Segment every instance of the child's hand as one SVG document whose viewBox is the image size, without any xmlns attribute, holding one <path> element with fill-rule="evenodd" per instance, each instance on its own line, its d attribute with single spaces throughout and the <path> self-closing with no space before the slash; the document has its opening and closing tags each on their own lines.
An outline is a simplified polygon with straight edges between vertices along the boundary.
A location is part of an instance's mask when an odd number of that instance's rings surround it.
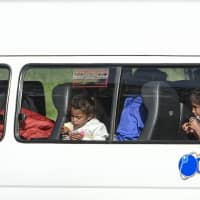
<svg viewBox="0 0 200 200">
<path fill-rule="evenodd" d="M 63 126 L 61 129 L 61 135 L 64 135 L 69 133 L 70 131 L 68 128 Z"/>
<path fill-rule="evenodd" d="M 188 134 L 194 132 L 190 126 L 190 122 L 187 122 L 182 125 L 182 129 Z"/>
<path fill-rule="evenodd" d="M 75 132 L 77 133 L 72 132 L 74 133 L 70 133 L 69 136 L 71 140 L 82 140 L 82 139 L 84 136 L 84 134 L 82 133 Z"/>
<path fill-rule="evenodd" d="M 192 129 L 195 136 L 199 139 L 200 139 L 200 124 L 197 119 L 193 117 L 194 118 L 190 118 L 189 121 L 189 125 L 190 129 Z"/>
</svg>

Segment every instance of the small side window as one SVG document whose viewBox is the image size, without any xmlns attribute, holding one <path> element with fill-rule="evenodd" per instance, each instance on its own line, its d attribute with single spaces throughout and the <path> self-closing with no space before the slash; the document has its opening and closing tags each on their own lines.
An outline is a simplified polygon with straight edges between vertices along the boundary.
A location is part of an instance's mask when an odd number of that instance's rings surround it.
<svg viewBox="0 0 200 200">
<path fill-rule="evenodd" d="M 4 136 L 6 121 L 7 104 L 8 96 L 8 89 L 10 73 L 10 69 L 7 65 L 1 64 L 0 65 L 0 140 L 2 140 Z"/>
<path fill-rule="evenodd" d="M 107 65 L 88 65 L 84 64 L 72 65 L 52 65 L 44 64 L 40 65 L 34 64 L 30 64 L 25 66 L 21 74 L 22 80 L 21 85 L 22 91 L 19 91 L 20 104 L 18 111 L 18 123 L 16 129 L 16 136 L 19 141 L 28 142 L 64 142 L 69 143 L 74 142 L 89 143 L 104 143 L 109 141 L 111 137 L 110 133 L 112 125 L 110 120 L 113 114 L 112 109 L 113 104 L 112 104 L 115 87 L 115 78 L 116 69 Z"/>
</svg>

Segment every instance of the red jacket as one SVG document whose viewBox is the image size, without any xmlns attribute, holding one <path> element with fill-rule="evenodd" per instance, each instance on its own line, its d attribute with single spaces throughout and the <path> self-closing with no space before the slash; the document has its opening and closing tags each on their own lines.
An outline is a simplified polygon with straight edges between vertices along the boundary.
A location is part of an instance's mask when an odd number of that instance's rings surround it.
<svg viewBox="0 0 200 200">
<path fill-rule="evenodd" d="M 51 134 L 55 124 L 55 122 L 40 114 L 24 108 L 22 108 L 20 112 L 25 114 L 25 119 L 20 127 L 19 132 L 20 137 L 21 137 L 28 140 L 35 139 L 48 138 Z"/>
</svg>

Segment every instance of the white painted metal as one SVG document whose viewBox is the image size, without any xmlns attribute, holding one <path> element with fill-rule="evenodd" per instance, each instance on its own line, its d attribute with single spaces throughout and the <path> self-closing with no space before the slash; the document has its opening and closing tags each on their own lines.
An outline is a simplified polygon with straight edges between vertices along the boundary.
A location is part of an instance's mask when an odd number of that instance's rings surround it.
<svg viewBox="0 0 200 200">
<path fill-rule="evenodd" d="M 127 1 L 123 2 L 115 1 L 103 2 L 81 1 L 61 1 L 57 2 L 49 1 L 36 2 L 30 1 L 7 2 L 3 1 L 0 5 L 0 23 L 1 27 L 0 38 L 0 63 L 5 63 L 10 65 L 12 73 L 9 94 L 9 99 L 6 132 L 5 137 L 0 144 L 1 159 L 0 170 L 0 199 L 6 199 L 57 199 L 61 200 L 68 199 L 118 199 L 167 199 L 171 198 L 192 199 L 199 199 L 200 193 L 200 174 L 184 181 L 179 177 L 178 162 L 182 155 L 192 152 L 200 153 L 199 144 L 129 144 L 125 145 L 119 144 L 33 144 L 17 142 L 14 137 L 14 124 L 18 79 L 22 66 L 28 63 L 200 63 L 200 47 L 199 9 L 200 5 L 198 2 L 164 1 L 160 2 L 156 1 Z M 22 56 L 24 55 L 155 55 L 153 56 Z M 163 56 L 165 55 L 177 55 L 175 56 Z"/>
<path fill-rule="evenodd" d="M 127 194 L 126 198 L 130 199 L 136 196 L 142 199 L 149 198 L 159 199 L 160 198 L 166 199 L 172 197 L 182 197 L 188 200 L 191 196 L 185 192 L 191 193 L 195 200 L 199 196 L 200 182 L 200 177 L 198 174 L 185 182 L 180 177 L 178 169 L 178 162 L 182 155 L 192 152 L 199 152 L 199 144 L 189 144 L 116 144 L 53 144 L 21 143 L 16 141 L 14 137 L 14 123 L 16 95 L 19 74 L 22 66 L 28 63 L 130 63 L 200 63 L 200 57 L 175 57 L 155 56 L 151 57 L 117 56 L 94 56 L 74 57 L 70 56 L 54 57 L 49 56 L 43 57 L 22 57 L 16 57 L 0 57 L 0 63 L 8 63 L 12 70 L 12 75 L 10 89 L 6 132 L 5 137 L 0 144 L 1 159 L 0 186 L 1 195 L 6 199 L 12 199 L 14 196 L 25 200 L 28 196 L 32 199 L 37 197 L 39 199 L 45 198 L 54 199 L 57 197 L 60 199 L 70 198 L 71 199 L 78 199 L 82 196 L 89 199 L 109 199 L 113 197 L 117 199 L 122 199 Z"/>
</svg>

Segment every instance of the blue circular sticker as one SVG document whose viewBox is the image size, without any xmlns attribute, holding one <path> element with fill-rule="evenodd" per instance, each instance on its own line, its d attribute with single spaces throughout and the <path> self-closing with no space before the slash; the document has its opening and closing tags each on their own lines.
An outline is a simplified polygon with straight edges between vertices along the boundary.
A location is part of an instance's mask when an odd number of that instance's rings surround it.
<svg viewBox="0 0 200 200">
<path fill-rule="evenodd" d="M 185 178 L 193 176 L 197 171 L 198 169 L 198 159 L 194 156 L 196 155 L 191 154 L 187 154 L 183 156 L 182 156 L 180 160 L 179 161 L 179 170 L 182 176 L 186 177 Z"/>
</svg>

